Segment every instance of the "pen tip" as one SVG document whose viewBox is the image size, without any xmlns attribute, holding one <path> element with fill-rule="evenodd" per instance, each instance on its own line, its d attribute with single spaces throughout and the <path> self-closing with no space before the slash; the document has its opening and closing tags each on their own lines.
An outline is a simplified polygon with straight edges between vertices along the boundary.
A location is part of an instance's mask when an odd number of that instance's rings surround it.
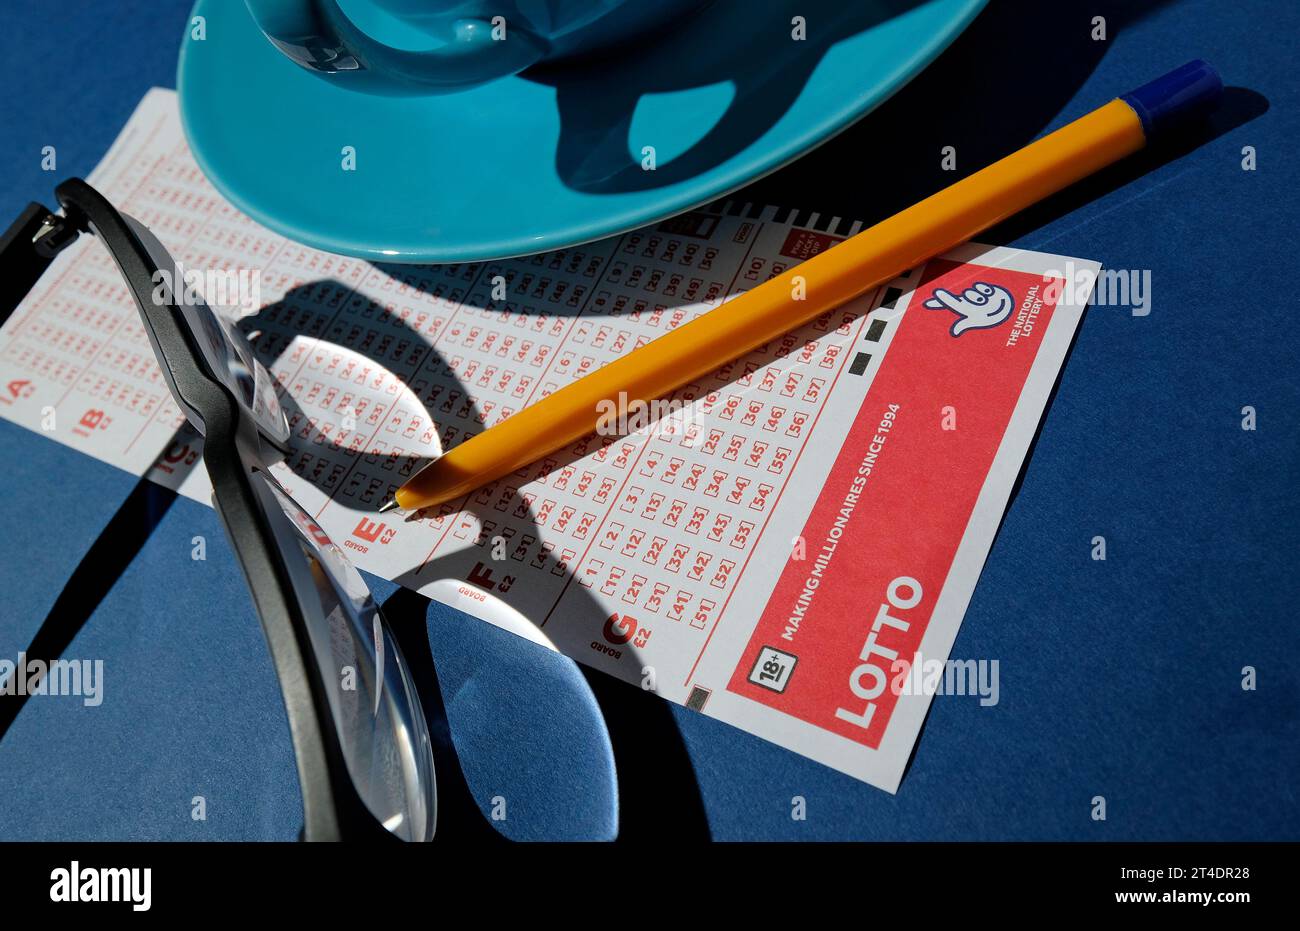
<svg viewBox="0 0 1300 931">
<path fill-rule="evenodd" d="M 390 499 L 380 506 L 378 510 L 379 513 L 384 513 L 398 508 L 399 505 L 395 497 Z"/>
</svg>

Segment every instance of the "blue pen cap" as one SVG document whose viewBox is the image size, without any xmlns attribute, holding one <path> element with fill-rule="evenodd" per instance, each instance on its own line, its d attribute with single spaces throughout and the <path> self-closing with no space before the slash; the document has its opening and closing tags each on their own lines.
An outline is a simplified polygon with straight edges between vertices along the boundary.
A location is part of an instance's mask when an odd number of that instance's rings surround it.
<svg viewBox="0 0 1300 931">
<path fill-rule="evenodd" d="M 1176 125 L 1209 112 L 1217 105 L 1222 95 L 1223 86 L 1218 72 L 1204 60 L 1196 59 L 1120 97 L 1138 114 L 1148 141 Z"/>
</svg>

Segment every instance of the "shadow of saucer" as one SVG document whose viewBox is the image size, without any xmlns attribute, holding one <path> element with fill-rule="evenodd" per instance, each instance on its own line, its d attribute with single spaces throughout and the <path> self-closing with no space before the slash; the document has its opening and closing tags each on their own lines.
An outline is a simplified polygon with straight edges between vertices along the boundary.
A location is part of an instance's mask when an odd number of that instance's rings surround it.
<svg viewBox="0 0 1300 931">
<path fill-rule="evenodd" d="M 760 4 L 721 0 L 688 17 L 679 28 L 634 46 L 622 46 L 602 55 L 531 69 L 523 77 L 554 88 L 561 123 L 555 169 L 564 183 L 581 192 L 606 194 L 660 188 L 698 176 L 723 163 L 764 136 L 789 111 L 830 47 L 917 7 L 922 0 L 767 0 Z M 673 113 L 674 133 L 691 131 L 688 120 L 712 118 L 712 123 L 689 148 L 661 159 L 653 172 L 642 169 L 639 141 L 630 139 L 638 106 L 650 95 L 664 95 L 715 87 L 724 85 L 731 93 L 729 102 L 714 108 L 715 97 L 692 97 L 710 112 Z M 794 24 L 800 16 L 806 28 L 804 39 L 793 39 Z"/>
<path fill-rule="evenodd" d="M 1093 18 L 1103 17 L 1111 38 L 1171 0 L 999 0 L 990 4 L 937 59 L 897 93 L 830 142 L 807 153 L 775 173 L 754 181 L 732 197 L 757 204 L 778 204 L 874 224 L 1020 148 L 1039 136 L 1074 98 L 1107 53 L 1112 42 L 1093 39 Z M 954 147 L 955 170 L 947 170 L 942 160 L 945 146 Z"/>
</svg>

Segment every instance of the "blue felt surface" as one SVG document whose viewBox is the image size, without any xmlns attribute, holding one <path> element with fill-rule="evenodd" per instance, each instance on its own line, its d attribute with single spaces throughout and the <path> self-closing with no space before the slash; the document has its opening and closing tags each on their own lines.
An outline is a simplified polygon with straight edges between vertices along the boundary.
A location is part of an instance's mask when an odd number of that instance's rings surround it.
<svg viewBox="0 0 1300 931">
<path fill-rule="evenodd" d="M 442 611 L 400 622 L 425 626 L 447 715 L 434 729 L 452 737 L 473 801 L 485 812 L 496 794 L 512 799 L 510 836 L 609 836 L 616 818 L 622 837 L 1193 839 L 1300 837 L 1294 778 L 1300 759 L 1296 552 L 1300 552 L 1300 408 L 1291 267 L 1297 243 L 1297 86 L 1285 37 L 1300 28 L 1300 8 L 1288 0 L 1256 2 L 995 3 L 914 85 L 866 121 L 799 163 L 755 185 L 751 196 L 875 219 L 953 178 L 939 170 L 940 147 L 954 145 L 962 173 L 1192 57 L 1206 57 L 1239 89 L 1211 140 L 1140 175 L 1114 174 L 983 238 L 1101 260 L 1107 267 L 1151 271 L 1151 314 L 1097 306 L 1088 313 L 1020 489 L 1014 498 L 956 642 L 954 656 L 1000 660 L 1000 703 L 989 709 L 963 697 L 937 698 L 899 795 L 892 797 L 731 728 L 593 674 L 588 679 L 606 719 L 617 768 L 619 800 L 609 798 L 611 763 L 584 678 L 560 664 L 549 669 L 526 645 Z M 0 837 L 292 837 L 298 829 L 297 788 L 281 707 L 259 632 L 215 517 L 200 505 L 178 500 L 68 652 L 106 660 L 105 703 L 94 709 L 34 698 L 0 744 Z M 55 179 L 90 170 L 149 85 L 171 85 L 185 2 L 92 3 L 9 0 L 0 13 L 0 210 L 13 215 L 31 198 L 48 199 Z M 86 548 L 134 484 L 128 476 L 5 423 L 0 425 L 0 520 L 7 529 L 0 569 L 0 657 L 22 649 Z M 43 145 L 58 147 L 57 176 L 40 171 Z M 192 535 L 208 536 L 208 561 L 189 560 Z M 192 796 L 209 798 L 208 822 L 190 820 Z M 1093 43 L 1091 18 L 1107 15 L 1108 39 Z M 1106 562 L 1089 558 L 1094 535 L 1107 537 Z M 1241 668 L 1257 668 L 1258 690 L 1241 690 Z M 1257 408 L 1258 430 L 1240 429 L 1243 406 Z M 807 821 L 790 819 L 793 795 L 807 799 Z M 1089 817 L 1095 795 L 1107 798 L 1107 821 Z M 1258 171 L 1240 169 L 1245 145 L 1256 148 Z M 69 485 L 93 489 L 91 500 L 66 500 Z"/>
</svg>

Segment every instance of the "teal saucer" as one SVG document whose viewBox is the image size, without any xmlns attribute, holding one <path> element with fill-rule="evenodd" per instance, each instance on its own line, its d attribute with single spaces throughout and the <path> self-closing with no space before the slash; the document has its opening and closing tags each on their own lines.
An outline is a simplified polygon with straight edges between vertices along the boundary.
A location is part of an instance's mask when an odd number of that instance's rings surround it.
<svg viewBox="0 0 1300 931">
<path fill-rule="evenodd" d="M 205 37 L 184 39 L 178 73 L 181 115 L 190 146 L 207 177 L 243 212 L 289 238 L 331 252 L 388 262 L 441 263 L 509 257 L 561 248 L 623 232 L 704 204 L 788 162 L 867 114 L 926 66 L 968 25 L 987 0 L 766 0 L 760 3 L 717 0 L 658 36 L 594 60 L 547 67 L 444 96 L 380 97 L 338 88 L 292 64 L 263 37 L 240 1 L 199 0 L 193 15 L 205 17 Z"/>
</svg>

